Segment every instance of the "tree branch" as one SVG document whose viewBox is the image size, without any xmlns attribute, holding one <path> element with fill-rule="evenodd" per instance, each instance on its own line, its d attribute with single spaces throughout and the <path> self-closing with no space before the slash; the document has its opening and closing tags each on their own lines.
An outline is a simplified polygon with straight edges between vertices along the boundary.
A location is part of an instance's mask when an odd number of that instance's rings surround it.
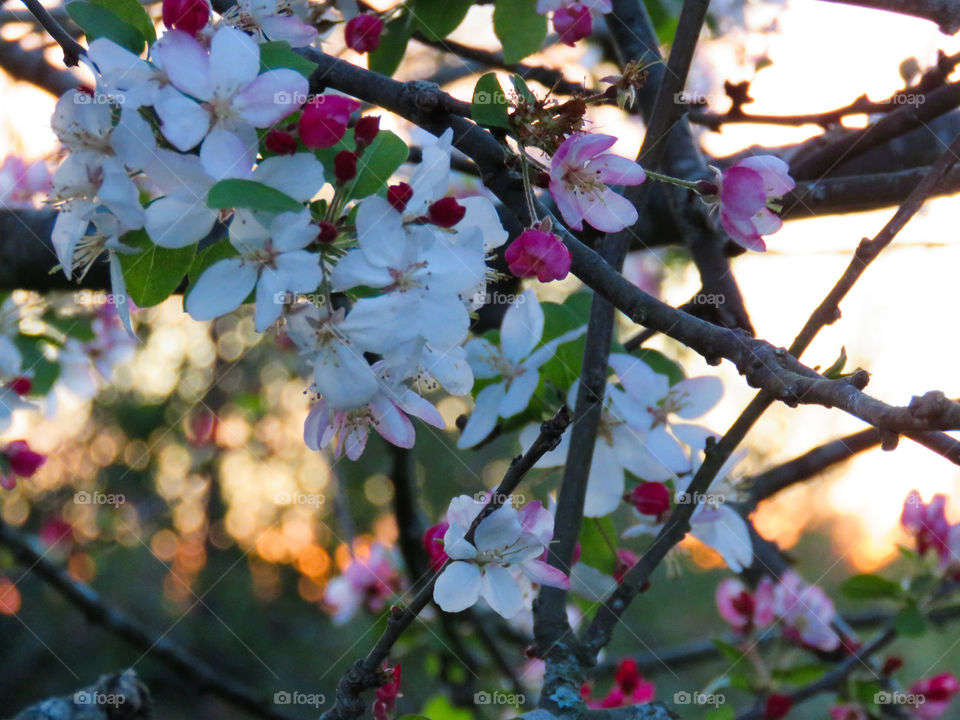
<svg viewBox="0 0 960 720">
<path fill-rule="evenodd" d="M 24 4 L 42 27 L 62 48 L 64 55 L 64 64 L 71 68 L 78 65 L 80 57 L 86 53 L 86 49 L 76 41 L 50 13 L 40 4 L 39 0 L 23 0 Z"/>
<path fill-rule="evenodd" d="M 949 35 L 955 35 L 960 29 L 960 5 L 952 0 L 829 0 L 827 1 L 907 15 L 924 19 L 934 22 L 942 33 Z"/>
</svg>

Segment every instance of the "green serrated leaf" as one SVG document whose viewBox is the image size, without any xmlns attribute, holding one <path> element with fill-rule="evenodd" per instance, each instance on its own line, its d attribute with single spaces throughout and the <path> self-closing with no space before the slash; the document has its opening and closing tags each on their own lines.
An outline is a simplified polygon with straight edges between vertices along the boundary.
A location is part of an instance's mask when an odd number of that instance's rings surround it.
<svg viewBox="0 0 960 720">
<path fill-rule="evenodd" d="M 94 4 L 102 7 L 113 13 L 123 21 L 136 29 L 147 43 L 151 44 L 156 41 L 156 31 L 153 23 L 143 5 L 137 0 L 91 0 Z"/>
<path fill-rule="evenodd" d="M 272 212 L 296 212 L 304 209 L 305 205 L 299 202 L 277 189 L 251 180 L 231 178 L 219 181 L 212 186 L 208 194 L 207 204 L 209 208 L 221 209 L 242 208 Z"/>
<path fill-rule="evenodd" d="M 480 78 L 474 89 L 471 105 L 471 117 L 479 124 L 490 127 L 510 128 L 509 107 L 505 94 L 495 73 L 490 72 Z"/>
<path fill-rule="evenodd" d="M 66 9 L 69 16 L 86 34 L 88 41 L 103 37 L 107 38 L 138 55 L 142 52 L 146 41 L 140 31 L 135 27 L 124 21 L 113 12 L 102 6 L 81 0 L 76 0 L 67 4 Z"/>
<path fill-rule="evenodd" d="M 272 69 L 283 68 L 293 69 L 308 78 L 319 65 L 294 52 L 287 41 L 272 41 L 259 44 L 260 54 L 261 72 Z"/>
<path fill-rule="evenodd" d="M 877 575 L 866 573 L 852 576 L 845 581 L 840 588 L 841 593 L 850 598 L 859 600 L 872 599 L 899 599 L 902 595 L 902 589 L 897 583 Z"/>
<path fill-rule="evenodd" d="M 150 307 L 158 304 L 174 293 L 187 274 L 196 252 L 196 246 L 192 245 L 177 249 L 162 248 L 154 244 L 143 229 L 126 234 L 122 239 L 124 245 L 141 250 L 135 254 L 118 253 L 118 256 L 126 285 L 128 294 L 135 304 L 141 307 Z"/>
<path fill-rule="evenodd" d="M 474 0 L 413 0 L 407 5 L 410 7 L 414 26 L 429 39 L 435 41 L 444 39 L 461 24 L 470 8 L 474 4 Z"/>
<path fill-rule="evenodd" d="M 895 618 L 894 625 L 897 632 L 901 635 L 907 637 L 917 637 L 921 636 L 926 632 L 927 626 L 926 620 L 916 604 L 917 603 L 909 603 Z"/>
<path fill-rule="evenodd" d="M 368 60 L 369 70 L 390 76 L 396 71 L 406 52 L 407 45 L 412 33 L 412 24 L 410 14 L 406 12 L 400 12 L 396 17 L 385 24 L 377 49 L 369 53 Z"/>
<path fill-rule="evenodd" d="M 503 58 L 506 63 L 515 63 L 540 50 L 547 35 L 547 20 L 545 15 L 540 15 L 536 10 L 536 0 L 496 0 L 494 11 L 494 30 L 503 47 Z"/>
</svg>

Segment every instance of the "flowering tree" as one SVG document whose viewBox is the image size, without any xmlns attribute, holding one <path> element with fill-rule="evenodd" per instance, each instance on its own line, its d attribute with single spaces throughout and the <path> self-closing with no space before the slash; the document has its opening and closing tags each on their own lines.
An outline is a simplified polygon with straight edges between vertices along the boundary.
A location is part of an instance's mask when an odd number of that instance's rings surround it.
<svg viewBox="0 0 960 720">
<path fill-rule="evenodd" d="M 683 101 L 693 54 L 708 18 L 707 0 L 684 0 L 677 17 L 658 25 L 638 0 L 496 0 L 491 21 L 503 52 L 488 52 L 447 40 L 475 3 L 408 0 L 383 10 L 355 2 L 164 0 L 157 17 L 135 0 L 73 0 L 60 12 L 24 0 L 32 19 L 62 47 L 64 63 L 84 73 L 77 85 L 18 45 L 3 66 L 60 94 L 51 122 L 64 156 L 52 177 L 12 156 L 0 172 L 0 200 L 25 228 L 38 224 L 33 198 L 47 192 L 49 223 L 40 240 L 56 253 L 21 262 L 15 287 L 42 292 L 66 280 L 110 291 L 88 322 L 62 325 L 56 310 L 7 296 L 0 317 L 0 426 L 36 410 L 57 381 L 90 398 L 136 345 L 139 312 L 178 294 L 189 317 L 206 322 L 249 307 L 256 333 L 276 333 L 278 354 L 292 347 L 300 358 L 310 402 L 301 442 L 335 461 L 354 462 L 382 450 L 371 430 L 397 449 L 392 473 L 399 546 L 347 544 L 347 567 L 325 584 L 322 600 L 336 625 L 384 619 L 352 652 L 357 658 L 315 705 L 327 720 L 397 717 L 423 708 L 404 706 L 404 642 L 435 627 L 457 645 L 459 623 L 475 627 L 488 669 L 469 671 L 497 693 L 476 692 L 473 712 L 535 719 L 711 717 L 743 720 L 803 717 L 802 703 L 827 696 L 834 720 L 941 717 L 960 687 L 947 667 L 921 677 L 900 677 L 897 657 L 880 655 L 894 639 L 921 635 L 930 620 L 948 613 L 960 578 L 960 527 L 947 520 L 944 496 L 907 495 L 902 518 L 911 573 L 896 580 L 873 574 L 853 575 L 842 587 L 848 597 L 886 603 L 869 634 L 839 614 L 831 597 L 754 528 L 750 515 L 759 503 L 859 452 L 909 439 L 959 464 L 960 405 L 934 389 L 899 407 L 867 394 L 868 371 L 846 371 L 844 356 L 824 371 L 799 359 L 821 329 L 839 319 L 841 301 L 930 196 L 956 191 L 959 137 L 946 148 L 922 148 L 930 162 L 905 171 L 891 149 L 888 173 L 833 177 L 833 169 L 960 106 L 953 70 L 960 58 L 946 57 L 899 93 L 924 102 L 857 103 L 820 116 L 766 118 L 745 113 L 749 87 L 727 85 L 732 108 L 722 115 Z M 660 579 L 656 571 L 688 534 L 716 551 L 730 573 L 710 599 L 731 632 L 700 651 L 729 661 L 713 683 L 661 697 L 633 656 L 609 657 L 607 649 L 633 600 Z M 847 268 L 786 349 L 756 337 L 729 261 L 735 255 L 766 250 L 765 240 L 792 216 L 899 205 L 889 222 L 857 248 Z M 281 717 L 290 697 L 265 704 L 254 691 L 148 631 L 64 570 L 13 523 L 0 525 L 0 543 L 91 617 L 230 703 L 263 717 Z M 464 495 L 450 482 L 443 513 L 424 522 L 406 462 L 420 435 L 446 433 L 443 399 L 467 399 L 453 443 L 462 462 L 500 438 L 519 449 L 497 484 Z M 776 403 L 830 407 L 868 426 L 746 480 L 737 471 L 745 438 L 767 408 Z M 691 302 L 673 308 L 621 273 L 627 252 L 661 245 L 684 247 L 700 275 L 701 290 Z M 793 146 L 706 162 L 692 127 L 747 122 L 822 125 L 824 135 Z M 700 424 L 725 391 L 715 375 L 688 376 L 681 362 L 643 345 L 657 333 L 715 365 L 730 361 L 757 394 L 725 433 Z M 412 41 L 467 59 L 478 76 L 471 100 L 457 99 L 432 82 L 393 79 Z M 524 60 L 552 43 L 609 45 L 620 71 L 583 84 Z M 79 691 L 65 711 L 114 712 L 121 703 L 146 714 L 145 688 L 129 672 Z M 635 160 L 610 151 L 618 138 L 598 131 L 590 112 L 611 107 L 642 122 L 646 133 Z M 8 492 L 35 475 L 45 460 L 27 438 L 10 438 L 0 456 L 0 485 Z M 849 2 L 935 20 L 946 33 L 960 28 L 957 8 L 937 2 Z M 416 147 L 380 124 L 388 114 L 422 129 Z M 210 441 L 215 418 L 205 414 L 189 430 L 198 446 Z M 615 336 L 618 313 L 643 328 L 625 341 Z M 369 68 L 332 54 L 340 38 Z M 866 128 L 843 128 L 843 117 L 871 112 Z M 422 711 L 441 720 L 453 710 L 436 706 Z M 470 174 L 480 179 L 471 193 L 460 184 Z M 527 656 L 505 651 L 519 641 Z"/>
</svg>

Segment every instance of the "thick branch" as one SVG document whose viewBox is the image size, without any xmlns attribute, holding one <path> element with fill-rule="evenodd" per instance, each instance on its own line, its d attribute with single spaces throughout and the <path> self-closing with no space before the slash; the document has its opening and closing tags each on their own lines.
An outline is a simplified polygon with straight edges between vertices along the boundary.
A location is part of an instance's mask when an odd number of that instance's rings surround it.
<svg viewBox="0 0 960 720">
<path fill-rule="evenodd" d="M 955 35 L 960 29 L 960 5 L 954 0 L 828 0 L 828 1 L 902 14 L 929 20 L 937 24 L 940 31 L 948 35 Z"/>
<path fill-rule="evenodd" d="M 147 720 L 152 717 L 152 701 L 148 690 L 132 669 L 121 673 L 100 677 L 97 682 L 66 696 L 46 699 L 22 711 L 10 720 L 121 720 Z"/>
</svg>

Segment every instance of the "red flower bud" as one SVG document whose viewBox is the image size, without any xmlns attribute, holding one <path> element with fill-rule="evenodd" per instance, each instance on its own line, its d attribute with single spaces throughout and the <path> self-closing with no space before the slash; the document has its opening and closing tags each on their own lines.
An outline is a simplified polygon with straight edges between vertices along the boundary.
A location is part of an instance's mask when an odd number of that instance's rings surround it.
<svg viewBox="0 0 960 720">
<path fill-rule="evenodd" d="M 779 720 L 787 715 L 792 707 L 793 701 L 790 696 L 778 693 L 774 693 L 769 695 L 766 701 L 763 716 L 764 720 Z"/>
<path fill-rule="evenodd" d="M 507 249 L 504 256 L 512 273 L 519 277 L 529 277 L 536 276 L 540 282 L 546 282 L 563 279 L 569 272 L 571 260 L 570 252 L 557 236 L 550 232 L 531 228 L 524 231 Z"/>
<path fill-rule="evenodd" d="M 298 145 L 296 139 L 290 134 L 286 132 L 274 129 L 269 131 L 265 138 L 265 145 L 267 149 L 279 155 L 288 155 L 296 153 Z"/>
<path fill-rule="evenodd" d="M 332 243 L 338 237 L 339 233 L 335 225 L 328 221 L 324 220 L 319 223 L 319 232 L 317 238 L 317 242 L 324 244 Z"/>
<path fill-rule="evenodd" d="M 10 468 L 15 475 L 23 477 L 31 477 L 46 461 L 46 456 L 30 449 L 28 443 L 23 440 L 18 440 L 10 442 L 3 452 L 9 461 Z"/>
<path fill-rule="evenodd" d="M 670 492 L 664 484 L 659 482 L 646 482 L 635 487 L 625 498 L 640 514 L 650 516 L 657 517 L 670 510 Z"/>
<path fill-rule="evenodd" d="M 13 390 L 18 395 L 22 396 L 28 394 L 32 388 L 32 383 L 30 379 L 24 376 L 19 376 L 10 381 L 6 386 Z"/>
<path fill-rule="evenodd" d="M 401 182 L 395 185 L 389 186 L 387 194 L 388 201 L 394 209 L 402 213 L 405 209 L 407 204 L 413 196 L 413 189 L 409 184 Z"/>
<path fill-rule="evenodd" d="M 194 36 L 207 25 L 210 15 L 210 7 L 205 0 L 162 0 L 162 21 L 167 28 L 180 30 Z"/>
<path fill-rule="evenodd" d="M 466 212 L 466 208 L 459 203 L 456 198 L 450 197 L 444 197 L 430 205 L 428 211 L 428 215 L 430 222 L 441 227 L 450 228 L 454 226 L 462 220 Z"/>
<path fill-rule="evenodd" d="M 449 559 L 444 549 L 443 538 L 449 526 L 447 522 L 442 522 L 427 529 L 423 537 L 423 541 L 430 563 L 431 569 L 437 570 Z"/>
<path fill-rule="evenodd" d="M 345 38 L 347 46 L 358 53 L 365 53 L 373 51 L 379 47 L 381 34 L 384 26 L 383 21 L 376 15 L 369 13 L 363 13 L 349 20 L 345 29 Z"/>
<path fill-rule="evenodd" d="M 338 184 L 343 184 L 353 179 L 357 173 L 357 164 L 358 158 L 357 154 L 351 151 L 344 150 L 337 153 L 334 159 L 334 173 Z"/>
<path fill-rule="evenodd" d="M 356 124 L 354 130 L 354 137 L 356 145 L 356 149 L 359 151 L 370 145 L 376 137 L 379 132 L 380 116 L 364 116 L 359 119 Z"/>
</svg>

